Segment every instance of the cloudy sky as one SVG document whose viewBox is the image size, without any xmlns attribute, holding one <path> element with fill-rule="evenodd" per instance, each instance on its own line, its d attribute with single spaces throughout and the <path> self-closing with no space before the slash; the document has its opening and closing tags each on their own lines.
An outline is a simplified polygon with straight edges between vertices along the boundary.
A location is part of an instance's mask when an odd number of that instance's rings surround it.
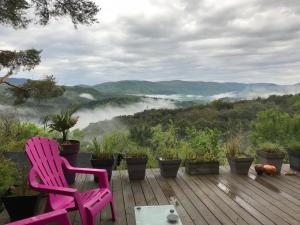
<svg viewBox="0 0 300 225">
<path fill-rule="evenodd" d="M 185 80 L 220 81 L 249 82 L 270 82 L 287 84 L 300 82 L 300 0 L 126 0 L 95 0 L 102 9 L 98 15 L 99 23 L 88 27 L 80 26 L 76 30 L 67 18 L 51 22 L 50 26 L 42 27 L 34 25 L 25 30 L 15 30 L 0 25 L 0 49 L 25 49 L 34 47 L 43 50 L 42 57 L 42 62 L 35 70 L 28 73 L 20 73 L 15 77 L 26 77 L 36 79 L 49 74 L 55 75 L 61 84 L 93 84 L 108 81 L 132 79 L 157 81 L 178 79 Z"/>
</svg>

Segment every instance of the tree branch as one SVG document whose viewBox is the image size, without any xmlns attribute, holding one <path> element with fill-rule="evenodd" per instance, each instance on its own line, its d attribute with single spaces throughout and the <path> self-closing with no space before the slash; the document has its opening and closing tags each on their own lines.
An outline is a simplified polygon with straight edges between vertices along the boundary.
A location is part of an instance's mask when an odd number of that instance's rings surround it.
<svg viewBox="0 0 300 225">
<path fill-rule="evenodd" d="M 10 69 L 7 74 L 0 79 L 0 84 L 5 83 L 6 83 L 8 79 L 13 73 L 13 69 Z"/>
<path fill-rule="evenodd" d="M 2 82 L 8 85 L 9 86 L 16 88 L 25 92 L 28 92 L 29 90 L 30 89 L 26 89 L 22 87 L 12 84 L 6 81 L 4 82 Z"/>
</svg>

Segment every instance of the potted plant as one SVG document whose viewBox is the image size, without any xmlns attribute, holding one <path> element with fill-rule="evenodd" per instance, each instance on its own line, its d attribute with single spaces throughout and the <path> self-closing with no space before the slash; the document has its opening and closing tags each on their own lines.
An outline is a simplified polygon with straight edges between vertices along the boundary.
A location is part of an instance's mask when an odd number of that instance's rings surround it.
<svg viewBox="0 0 300 225">
<path fill-rule="evenodd" d="M 160 169 L 160 173 L 162 177 L 176 177 L 182 160 L 180 159 L 178 154 L 177 149 L 171 148 L 166 148 L 161 150 L 160 155 L 157 159 L 159 164 Z"/>
<path fill-rule="evenodd" d="M 61 143 L 61 148 L 60 155 L 66 158 L 71 165 L 75 167 L 77 166 L 77 159 L 78 153 L 80 149 L 80 142 L 76 140 L 69 140 L 68 138 L 69 130 L 76 125 L 77 121 L 78 121 L 78 117 L 73 116 L 75 112 L 76 112 L 78 108 L 74 107 L 68 107 L 59 114 L 49 115 L 45 117 L 43 123 L 44 121 L 45 126 L 49 128 L 51 132 L 56 131 L 61 133 L 62 135 Z M 75 179 L 75 174 L 73 173 L 68 172 L 64 169 L 64 173 L 68 183 L 70 184 L 74 183 Z"/>
<path fill-rule="evenodd" d="M 126 160 L 128 171 L 129 179 L 132 180 L 143 180 L 145 177 L 146 166 L 148 161 L 148 156 L 149 152 L 148 149 L 134 144 L 130 144 L 126 153 Z"/>
<path fill-rule="evenodd" d="M 290 166 L 290 168 L 296 170 L 300 171 L 300 143 L 298 142 L 296 143 L 295 143 L 288 147 L 288 154 Z"/>
<path fill-rule="evenodd" d="M 109 180 L 110 180 L 113 168 L 115 167 L 118 162 L 119 158 L 119 154 L 124 150 L 127 144 L 127 135 L 125 132 L 121 131 L 118 132 L 114 130 L 115 131 L 105 133 L 102 138 L 101 142 L 100 142 L 95 138 L 93 139 L 91 144 L 90 151 L 92 152 L 91 165 L 95 168 L 106 169 L 108 174 Z M 95 182 L 97 182 L 99 177 L 95 176 L 94 177 Z"/>
<path fill-rule="evenodd" d="M 29 186 L 27 177 L 27 173 L 28 169 L 23 167 L 18 170 L 14 166 L 9 169 L 14 172 L 14 176 L 13 183 L 10 182 L 9 185 L 10 185 L 8 189 L 2 197 L 2 200 L 6 210 L 8 213 L 11 221 L 15 221 L 23 219 L 30 217 L 34 215 L 40 198 L 40 194 L 32 190 Z"/>
<path fill-rule="evenodd" d="M 15 175 L 16 173 L 15 168 L 13 164 L 10 160 L 3 158 L 5 157 L 0 156 L 0 179 L 1 177 L 0 182 L 0 213 L 3 209 L 2 201 L 2 197 L 14 183 Z"/>
<path fill-rule="evenodd" d="M 183 153 L 185 160 L 185 169 L 186 173 L 190 175 L 209 174 L 219 174 L 219 163 L 218 159 L 219 147 L 219 131 L 211 129 L 206 129 L 202 131 L 198 131 L 194 128 L 186 130 L 185 146 Z"/>
<path fill-rule="evenodd" d="M 231 172 L 237 174 L 242 174 L 247 175 L 252 163 L 254 159 L 254 158 L 247 154 L 242 152 L 241 149 L 241 138 L 238 136 L 233 136 L 235 137 L 230 137 L 228 141 L 225 144 L 226 156 L 230 166 Z"/>
<path fill-rule="evenodd" d="M 161 176 L 166 177 L 176 177 L 177 175 L 178 170 L 181 164 L 181 160 L 178 153 L 179 142 L 176 134 L 177 132 L 172 122 L 168 127 L 166 131 L 162 131 L 162 129 L 160 125 L 153 128 L 153 130 L 152 145 L 156 153 L 158 162 L 160 168 L 160 172 Z"/>
<path fill-rule="evenodd" d="M 281 169 L 285 155 L 283 151 L 282 152 L 282 148 L 280 145 L 273 143 L 267 142 L 261 144 L 256 152 L 258 162 L 263 164 L 265 163 L 273 165 L 276 167 L 276 174 L 279 175 L 280 175 L 281 171 Z"/>
</svg>

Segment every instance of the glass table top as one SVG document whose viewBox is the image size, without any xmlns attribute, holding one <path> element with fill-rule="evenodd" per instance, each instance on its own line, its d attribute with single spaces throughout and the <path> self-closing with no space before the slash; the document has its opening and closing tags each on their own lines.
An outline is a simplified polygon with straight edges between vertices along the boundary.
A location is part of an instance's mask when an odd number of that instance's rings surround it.
<svg viewBox="0 0 300 225">
<path fill-rule="evenodd" d="M 182 224 L 179 217 L 178 221 L 173 223 L 168 221 L 167 217 L 170 213 L 170 210 L 174 210 L 172 214 L 178 215 L 174 206 L 172 205 L 161 205 L 159 206 L 136 206 L 134 209 L 135 213 L 136 225 L 182 225 Z"/>
</svg>

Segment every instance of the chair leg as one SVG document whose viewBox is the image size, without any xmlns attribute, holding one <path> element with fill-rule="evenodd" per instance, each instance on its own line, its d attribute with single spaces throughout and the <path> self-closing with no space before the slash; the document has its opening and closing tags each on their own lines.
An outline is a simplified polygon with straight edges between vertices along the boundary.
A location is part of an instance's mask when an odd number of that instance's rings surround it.
<svg viewBox="0 0 300 225">
<path fill-rule="evenodd" d="M 117 217 L 116 212 L 116 210 L 113 200 L 111 200 L 110 205 L 111 209 L 112 219 L 114 222 L 116 219 L 116 215 Z"/>
</svg>

